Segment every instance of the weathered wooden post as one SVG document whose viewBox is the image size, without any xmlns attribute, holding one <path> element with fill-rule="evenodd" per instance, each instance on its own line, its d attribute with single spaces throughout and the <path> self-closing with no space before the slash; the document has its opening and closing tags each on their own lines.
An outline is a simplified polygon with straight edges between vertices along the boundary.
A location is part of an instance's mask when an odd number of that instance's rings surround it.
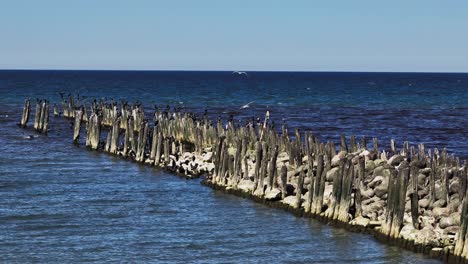
<svg viewBox="0 0 468 264">
<path fill-rule="evenodd" d="M 58 109 L 57 103 L 56 105 L 54 102 L 53 109 L 54 115 L 55 117 L 59 117 L 60 113 Z"/>
<path fill-rule="evenodd" d="M 260 136 L 260 140 L 261 142 L 264 136 L 264 133 L 267 128 L 268 123 L 270 115 L 270 113 L 267 109 L 267 112 L 266 112 L 264 121 L 263 125 L 263 129 L 261 131 Z"/>
<path fill-rule="evenodd" d="M 346 174 L 343 175 L 343 180 L 342 184 L 340 201 L 339 212 L 337 219 L 342 222 L 346 223 L 350 220 L 349 217 L 349 211 L 351 204 L 352 185 L 354 180 L 354 167 L 351 159 L 348 159 L 345 166 L 346 166 L 345 171 Z"/>
<path fill-rule="evenodd" d="M 163 147 L 163 139 L 162 132 L 158 132 L 157 145 L 156 149 L 155 162 L 154 161 L 155 166 L 158 166 L 160 162 L 162 149 Z"/>
<path fill-rule="evenodd" d="M 42 133 L 46 134 L 46 136 L 48 132 L 49 114 L 49 102 L 46 102 L 45 105 L 44 111 L 44 115 L 42 123 Z"/>
<path fill-rule="evenodd" d="M 74 109 L 75 111 L 75 105 L 73 96 L 70 93 L 69 96 L 69 103 L 68 110 L 69 116 L 70 118 L 74 118 L 74 113 L 75 115 Z"/>
<path fill-rule="evenodd" d="M 267 183 L 269 188 L 271 189 L 274 187 L 276 170 L 276 165 L 278 153 L 278 148 L 277 144 L 274 148 L 273 154 L 269 164 L 268 166 L 269 168 L 268 177 L 268 181 Z"/>
<path fill-rule="evenodd" d="M 140 162 L 144 162 L 145 146 L 146 146 L 147 136 L 149 128 L 149 124 L 145 121 L 140 123 L 142 124 L 141 125 L 139 131 L 137 147 L 136 161 Z"/>
<path fill-rule="evenodd" d="M 260 176 L 260 168 L 262 160 L 262 145 L 260 141 L 257 141 L 256 144 L 256 157 L 255 161 L 254 180 L 254 191 L 257 187 Z"/>
<path fill-rule="evenodd" d="M 309 143 L 309 139 L 307 144 L 309 146 L 307 149 L 308 155 L 308 159 L 307 163 L 308 167 L 307 172 L 309 180 L 310 178 L 310 183 L 309 183 L 307 199 L 306 203 L 305 212 L 311 212 L 312 205 L 314 196 L 314 191 L 315 181 L 317 177 L 314 177 L 313 169 L 314 165 L 314 156 L 312 155 L 312 151 Z"/>
<path fill-rule="evenodd" d="M 91 131 L 90 145 L 91 149 L 96 150 L 97 150 L 99 146 L 101 129 L 101 124 L 100 119 L 98 115 L 94 113 L 95 114 L 91 115 L 90 123 L 92 124 Z"/>
<path fill-rule="evenodd" d="M 356 178 L 354 186 L 355 186 L 355 191 L 354 196 L 355 194 L 354 200 L 356 212 L 355 210 L 355 217 L 358 217 L 362 215 L 362 196 L 361 191 L 365 190 L 364 189 L 365 168 L 365 157 L 361 156 L 358 159 L 357 177 Z"/>
<path fill-rule="evenodd" d="M 351 135 L 350 142 L 350 152 L 354 153 L 355 152 L 357 151 L 356 143 L 356 139 L 354 135 Z"/>
<path fill-rule="evenodd" d="M 119 140 L 120 130 L 120 117 L 118 117 L 114 119 L 114 120 L 112 128 L 112 136 L 110 148 L 110 152 L 114 154 L 117 154 Z"/>
<path fill-rule="evenodd" d="M 255 194 L 260 197 L 264 195 L 264 182 L 266 177 L 268 160 L 268 154 L 269 148 L 268 150 L 268 145 L 266 142 L 262 142 L 262 149 L 263 151 L 259 177 L 257 187 L 255 193 Z"/>
<path fill-rule="evenodd" d="M 322 156 L 322 161 L 318 160 L 320 161 L 318 162 L 319 166 L 321 163 L 322 167 L 322 171 L 321 175 L 317 174 L 320 178 L 319 182 L 316 184 L 319 184 L 318 187 L 315 197 L 316 197 L 315 212 L 317 215 L 321 213 L 323 205 L 323 200 L 326 181 L 326 172 L 330 169 L 327 169 L 331 166 L 329 157 L 327 157 L 327 154 L 323 155 L 324 154 L 319 154 L 319 158 L 320 160 L 320 156 Z M 318 168 L 318 171 L 320 171 L 320 168 Z"/>
<path fill-rule="evenodd" d="M 435 150 L 431 159 L 430 157 L 430 165 L 431 169 L 430 176 L 430 182 L 431 204 L 435 202 L 436 202 L 436 198 L 435 179 L 436 172 L 437 166 L 436 168 L 437 161 L 437 157 L 436 152 Z"/>
<path fill-rule="evenodd" d="M 367 141 L 365 137 L 362 137 L 361 140 L 361 146 L 362 150 L 367 150 Z"/>
<path fill-rule="evenodd" d="M 36 99 L 36 108 L 35 113 L 34 126 L 33 126 L 35 130 L 38 130 L 39 128 L 41 112 L 41 101 L 38 99 Z"/>
<path fill-rule="evenodd" d="M 30 99 L 26 99 L 24 104 L 22 117 L 20 122 L 20 126 L 24 128 L 25 127 L 26 127 L 29 120 L 30 110 L 31 106 L 30 105 Z"/>
<path fill-rule="evenodd" d="M 249 170 L 248 161 L 248 157 L 246 154 L 243 159 L 244 164 L 243 167 L 244 165 L 243 179 L 245 180 L 249 180 Z"/>
<path fill-rule="evenodd" d="M 311 208 L 311 213 L 316 214 L 320 213 L 320 212 L 322 205 L 322 201 L 319 201 L 320 197 L 321 197 L 320 192 L 321 187 L 322 175 L 324 171 L 324 157 L 322 153 L 317 154 L 317 167 L 316 174 L 315 179 L 316 177 L 314 184 L 315 184 L 314 189 L 314 193 Z"/>
<path fill-rule="evenodd" d="M 463 200 L 467 191 L 467 182 L 468 172 L 467 174 L 468 166 L 468 161 L 466 160 L 465 159 L 464 163 L 462 172 L 459 172 L 460 184 L 460 189 L 459 193 L 460 197 L 460 200 Z M 458 168 L 458 163 L 457 166 Z"/>
<path fill-rule="evenodd" d="M 396 205 L 396 201 L 398 201 L 399 200 L 395 198 L 397 192 L 398 180 L 398 172 L 397 172 L 393 167 L 389 168 L 391 173 L 389 181 L 387 196 L 387 204 L 385 218 L 384 222 L 382 224 L 380 232 L 389 238 L 390 234 L 392 226 L 393 217 Z"/>
<path fill-rule="evenodd" d="M 68 116 L 68 111 L 67 104 L 64 98 L 63 93 L 63 92 L 60 93 L 61 99 L 61 103 L 62 107 L 63 117 L 67 118 Z"/>
<path fill-rule="evenodd" d="M 465 251 L 466 250 L 463 249 L 468 248 L 468 245 L 466 245 L 467 238 L 468 220 L 468 199 L 465 194 L 465 198 L 463 199 L 463 203 L 461 215 L 461 224 L 459 232 L 457 234 L 456 245 L 455 243 L 454 254 L 456 256 L 460 256 L 464 255 Z"/>
<path fill-rule="evenodd" d="M 137 144 L 136 142 L 134 133 L 135 129 L 134 130 L 135 122 L 133 116 L 129 116 L 128 121 L 127 128 L 129 140 L 130 146 L 130 150 L 134 155 L 136 152 L 137 148 Z"/>
<path fill-rule="evenodd" d="M 410 173 L 408 161 L 403 161 L 398 168 L 398 171 L 393 170 L 393 175 L 389 182 L 389 188 L 387 202 L 387 207 L 386 220 L 382 227 L 381 232 L 390 238 L 398 238 L 403 223 L 403 219 L 405 210 L 406 193 L 408 185 Z"/>
<path fill-rule="evenodd" d="M 341 200 L 341 192 L 343 176 L 346 172 L 345 171 L 345 159 L 341 159 L 339 162 L 339 167 L 337 172 L 334 176 L 333 181 L 332 193 L 330 201 L 330 206 L 327 210 L 325 216 L 331 220 L 336 219 L 338 214 L 339 204 Z"/>
<path fill-rule="evenodd" d="M 152 131 L 151 145 L 151 149 L 149 158 L 151 161 L 151 163 L 154 163 L 155 161 L 156 153 L 157 149 L 158 137 L 158 127 L 156 123 Z"/>
<path fill-rule="evenodd" d="M 296 201 L 295 208 L 300 209 L 301 209 L 302 201 L 302 195 L 304 180 L 304 171 L 301 171 L 299 174 L 299 176 L 296 191 Z"/>
<path fill-rule="evenodd" d="M 111 128 L 109 129 L 108 129 L 107 133 L 106 140 L 104 148 L 105 153 L 106 152 L 110 152 L 110 148 L 112 136 L 112 128 Z"/>
<path fill-rule="evenodd" d="M 281 173 L 280 175 L 281 183 L 280 190 L 281 188 L 282 199 L 284 199 L 287 195 L 287 167 L 284 163 L 281 168 Z"/>
<path fill-rule="evenodd" d="M 82 120 L 83 113 L 82 110 L 77 110 L 75 116 L 74 133 L 73 138 L 73 142 L 74 144 L 78 144 L 80 133 L 81 124 Z"/>
<path fill-rule="evenodd" d="M 391 139 L 390 146 L 391 144 L 391 147 L 392 155 L 396 155 L 397 153 L 396 143 L 394 139 Z"/>
<path fill-rule="evenodd" d="M 40 107 L 40 114 L 38 123 L 38 127 L 35 129 L 39 132 L 42 132 L 43 128 L 44 120 L 46 112 L 45 113 L 46 104 L 46 100 L 43 100 Z"/>
<path fill-rule="evenodd" d="M 416 166 L 412 164 L 410 167 L 411 187 L 410 200 L 411 198 L 411 213 L 413 226 L 415 229 L 419 229 L 419 224 L 418 220 L 419 216 L 419 208 L 418 201 L 419 203 L 418 192 L 418 178 L 419 170 Z"/>
<path fill-rule="evenodd" d="M 169 162 L 169 148 L 170 140 L 169 138 L 165 138 L 164 141 L 164 162 L 166 167 Z"/>
<path fill-rule="evenodd" d="M 341 142 L 340 151 L 343 151 L 348 152 L 348 148 L 346 142 L 346 138 L 344 134 L 343 135 L 342 133 L 340 138 Z"/>
<path fill-rule="evenodd" d="M 127 116 L 125 119 L 121 119 L 124 121 L 121 123 L 125 123 L 127 124 L 123 126 L 125 127 L 124 134 L 124 142 L 123 146 L 122 155 L 123 157 L 127 157 L 128 152 L 130 143 L 130 135 L 129 137 L 130 132 L 128 126 L 130 118 L 130 117 Z"/>
</svg>

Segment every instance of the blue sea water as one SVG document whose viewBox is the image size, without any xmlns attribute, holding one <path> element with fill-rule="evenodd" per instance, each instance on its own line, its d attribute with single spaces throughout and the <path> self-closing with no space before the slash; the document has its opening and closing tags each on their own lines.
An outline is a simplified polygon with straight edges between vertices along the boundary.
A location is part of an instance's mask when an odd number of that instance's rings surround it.
<svg viewBox="0 0 468 264">
<path fill-rule="evenodd" d="M 341 134 L 379 138 L 381 146 L 387 147 L 392 137 L 400 147 L 405 139 L 412 144 L 424 143 L 427 148 L 443 148 L 463 159 L 468 159 L 468 74 L 404 73 L 248 72 L 248 76 L 236 75 L 229 72 L 113 71 L 0 71 L 0 258 L 2 262 L 113 262 L 204 263 L 236 262 L 269 263 L 273 262 L 372 263 L 426 263 L 431 261 L 420 255 L 378 243 L 371 236 L 351 233 L 256 204 L 250 201 L 217 192 L 201 185 L 196 181 L 187 181 L 166 173 L 73 146 L 71 128 L 60 119 L 51 118 L 49 136 L 37 135 L 33 140 L 27 140 L 23 136 L 35 133 L 17 127 L 25 97 L 46 98 L 54 102 L 59 102 L 59 92 L 78 94 L 86 99 L 107 97 L 117 100 L 142 101 L 149 113 L 156 106 L 176 105 L 198 113 L 206 110 L 214 119 L 219 115 L 225 119 L 230 115 L 243 120 L 263 116 L 268 108 L 279 128 L 284 119 L 291 129 L 298 128 L 302 131 L 312 131 L 323 140 L 337 140 Z M 253 101 L 250 108 L 239 109 L 243 105 Z"/>
</svg>

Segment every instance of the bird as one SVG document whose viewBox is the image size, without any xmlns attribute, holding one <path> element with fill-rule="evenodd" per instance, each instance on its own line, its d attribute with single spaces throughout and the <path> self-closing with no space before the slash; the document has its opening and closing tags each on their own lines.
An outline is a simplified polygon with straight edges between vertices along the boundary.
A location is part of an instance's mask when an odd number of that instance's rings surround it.
<svg viewBox="0 0 468 264">
<path fill-rule="evenodd" d="M 240 107 L 240 109 L 245 109 L 250 107 L 250 104 L 254 103 L 254 101 L 252 101 Z"/>
<path fill-rule="evenodd" d="M 242 71 L 233 71 L 232 74 L 244 75 L 248 77 L 248 74 L 246 72 Z"/>
</svg>

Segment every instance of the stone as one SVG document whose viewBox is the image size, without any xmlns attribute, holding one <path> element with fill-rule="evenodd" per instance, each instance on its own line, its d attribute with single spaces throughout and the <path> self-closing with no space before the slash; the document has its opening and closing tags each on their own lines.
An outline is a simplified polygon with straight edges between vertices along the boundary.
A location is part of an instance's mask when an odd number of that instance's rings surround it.
<svg viewBox="0 0 468 264">
<path fill-rule="evenodd" d="M 449 192 L 450 196 L 452 194 L 459 193 L 460 187 L 460 183 L 458 178 L 456 178 L 452 180 L 449 185 Z"/>
<path fill-rule="evenodd" d="M 265 200 L 270 201 L 277 201 L 281 199 L 281 195 L 282 193 L 279 189 L 275 188 L 271 189 L 267 189 L 264 196 Z"/>
<path fill-rule="evenodd" d="M 367 184 L 368 187 L 373 188 L 374 188 L 379 185 L 385 180 L 383 176 L 377 176 L 373 178 L 372 181 Z"/>
<path fill-rule="evenodd" d="M 216 166 L 212 163 L 208 163 L 204 166 L 207 173 L 208 172 L 210 173 L 214 171 L 215 167 Z"/>
<path fill-rule="evenodd" d="M 432 228 L 435 224 L 435 222 L 436 222 L 434 217 L 432 216 L 422 216 L 420 217 L 421 227 L 425 228 L 426 227 Z"/>
<path fill-rule="evenodd" d="M 436 193 L 435 191 L 436 196 L 436 200 L 443 199 L 445 200 L 446 198 L 442 189 L 442 186 L 437 182 L 435 183 L 435 187 Z"/>
<path fill-rule="evenodd" d="M 458 212 L 454 212 L 456 213 L 453 213 L 449 216 L 444 216 L 440 218 L 439 223 L 439 227 L 442 229 L 444 229 L 451 226 L 460 226 L 460 213 Z"/>
<path fill-rule="evenodd" d="M 443 216 L 449 216 L 450 212 L 448 208 L 446 207 L 437 207 L 431 210 L 433 211 L 435 217 L 437 218 L 441 218 Z"/>
<path fill-rule="evenodd" d="M 424 197 L 429 194 L 429 188 L 426 188 L 418 190 L 418 196 L 420 197 Z"/>
<path fill-rule="evenodd" d="M 188 152 L 184 152 L 182 155 L 182 159 L 185 160 L 192 160 L 193 156 L 194 156 L 193 153 Z"/>
<path fill-rule="evenodd" d="M 449 208 L 450 212 L 454 212 L 458 211 L 458 207 L 460 206 L 460 201 L 458 197 L 454 198 L 451 198 L 451 200 L 447 207 Z"/>
<path fill-rule="evenodd" d="M 384 167 L 382 166 L 377 166 L 373 171 L 373 176 L 382 176 L 383 174 Z"/>
<path fill-rule="evenodd" d="M 359 155 L 359 156 L 364 157 L 369 156 L 370 152 L 367 150 L 363 150 Z"/>
<path fill-rule="evenodd" d="M 374 190 L 375 195 L 381 198 L 388 192 L 388 187 L 389 183 L 388 178 L 382 176 L 378 176 L 374 178 L 374 179 L 370 184 L 369 182 L 369 186 L 373 186 L 375 187 Z"/>
<path fill-rule="evenodd" d="M 289 196 L 285 197 L 282 201 L 281 199 L 281 203 L 286 204 L 292 207 L 296 207 L 297 201 L 296 197 L 294 196 Z"/>
<path fill-rule="evenodd" d="M 363 199 L 367 199 L 372 198 L 375 194 L 373 190 L 373 189 L 370 188 L 366 190 L 361 190 L 361 196 Z"/>
<path fill-rule="evenodd" d="M 376 167 L 375 163 L 373 163 L 375 162 L 371 160 L 367 160 L 365 164 L 365 171 L 368 172 L 373 171 Z"/>
<path fill-rule="evenodd" d="M 417 230 L 415 229 L 414 228 L 412 224 L 408 224 L 404 225 L 400 231 L 400 232 L 399 236 L 402 238 L 406 240 L 414 241 L 416 238 L 417 234 Z"/>
<path fill-rule="evenodd" d="M 431 205 L 430 207 L 431 209 L 436 208 L 444 207 L 447 204 L 445 200 L 439 199 L 441 200 L 438 200 Z"/>
<path fill-rule="evenodd" d="M 437 236 L 432 227 L 424 227 L 423 229 L 418 232 L 415 239 L 415 243 L 420 244 L 427 244 L 432 241 L 435 241 L 437 238 Z"/>
<path fill-rule="evenodd" d="M 250 193 L 253 191 L 254 187 L 254 183 L 252 181 L 244 179 L 243 179 L 238 183 L 237 188 L 243 191 L 243 192 Z"/>
<path fill-rule="evenodd" d="M 213 153 L 214 152 L 208 152 L 206 153 L 202 156 L 202 160 L 205 162 L 210 162 L 212 161 Z"/>
<path fill-rule="evenodd" d="M 425 169 L 420 169 L 419 172 L 420 173 L 426 176 L 429 176 L 432 170 L 430 169 L 432 168 L 423 168 Z"/>
<path fill-rule="evenodd" d="M 287 152 L 283 152 L 279 153 L 277 158 L 277 162 L 281 164 L 284 162 L 288 162 L 289 160 L 289 156 Z"/>
<path fill-rule="evenodd" d="M 429 204 L 430 204 L 430 200 L 428 199 L 422 199 L 418 201 L 419 207 L 424 208 L 428 208 Z"/>
<path fill-rule="evenodd" d="M 204 152 L 212 152 L 212 147 L 206 147 L 205 149 L 204 147 Z"/>
<path fill-rule="evenodd" d="M 387 162 L 381 159 L 376 159 L 375 158 L 374 163 L 378 168 L 378 166 L 382 166 Z"/>
<path fill-rule="evenodd" d="M 450 226 L 449 226 L 445 228 L 444 229 L 444 234 L 449 235 L 455 235 L 459 232 L 460 228 L 460 226 L 454 225 Z"/>
<path fill-rule="evenodd" d="M 427 176 L 423 174 L 420 173 L 418 176 L 418 185 L 423 186 L 427 185 L 426 184 L 425 185 L 427 177 Z"/>
<path fill-rule="evenodd" d="M 335 168 L 330 169 L 332 170 L 327 171 L 326 176 L 326 181 L 329 182 L 333 182 L 333 180 L 337 174 L 339 169 L 339 167 L 335 167 Z"/>
<path fill-rule="evenodd" d="M 331 166 L 334 167 L 339 166 L 339 161 L 342 159 L 346 158 L 347 152 L 345 151 L 340 151 L 339 153 L 332 158 L 331 162 Z"/>
<path fill-rule="evenodd" d="M 364 227 L 364 228 L 368 226 L 370 222 L 370 219 L 360 216 L 352 220 L 349 224 L 356 226 Z"/>
<path fill-rule="evenodd" d="M 371 211 L 377 212 L 379 211 L 385 207 L 385 201 L 381 200 L 379 200 L 375 201 L 376 202 L 370 204 L 369 206 Z"/>
<path fill-rule="evenodd" d="M 387 165 L 388 164 L 392 166 L 397 166 L 404 160 L 406 159 L 402 156 L 397 154 L 395 155 L 394 155 L 387 161 Z"/>
</svg>

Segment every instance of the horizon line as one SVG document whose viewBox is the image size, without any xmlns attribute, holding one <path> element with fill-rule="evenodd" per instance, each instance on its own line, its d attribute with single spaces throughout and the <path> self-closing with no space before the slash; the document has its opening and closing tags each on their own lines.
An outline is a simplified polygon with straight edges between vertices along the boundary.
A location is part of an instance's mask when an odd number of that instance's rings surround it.
<svg viewBox="0 0 468 264">
<path fill-rule="evenodd" d="M 232 72 L 240 70 L 216 69 L 217 70 L 209 69 L 202 69 L 198 70 L 192 69 L 129 69 L 81 69 L 65 68 L 63 69 L 53 68 L 0 68 L 0 71 L 95 71 L 112 72 L 110 71 L 119 72 L 161 72 Z M 468 74 L 468 72 L 458 71 L 381 71 L 377 70 L 373 71 L 365 71 L 329 70 L 253 70 L 243 69 L 240 71 L 251 72 L 264 72 L 293 73 L 291 72 L 300 73 L 415 73 L 438 74 Z"/>
</svg>

